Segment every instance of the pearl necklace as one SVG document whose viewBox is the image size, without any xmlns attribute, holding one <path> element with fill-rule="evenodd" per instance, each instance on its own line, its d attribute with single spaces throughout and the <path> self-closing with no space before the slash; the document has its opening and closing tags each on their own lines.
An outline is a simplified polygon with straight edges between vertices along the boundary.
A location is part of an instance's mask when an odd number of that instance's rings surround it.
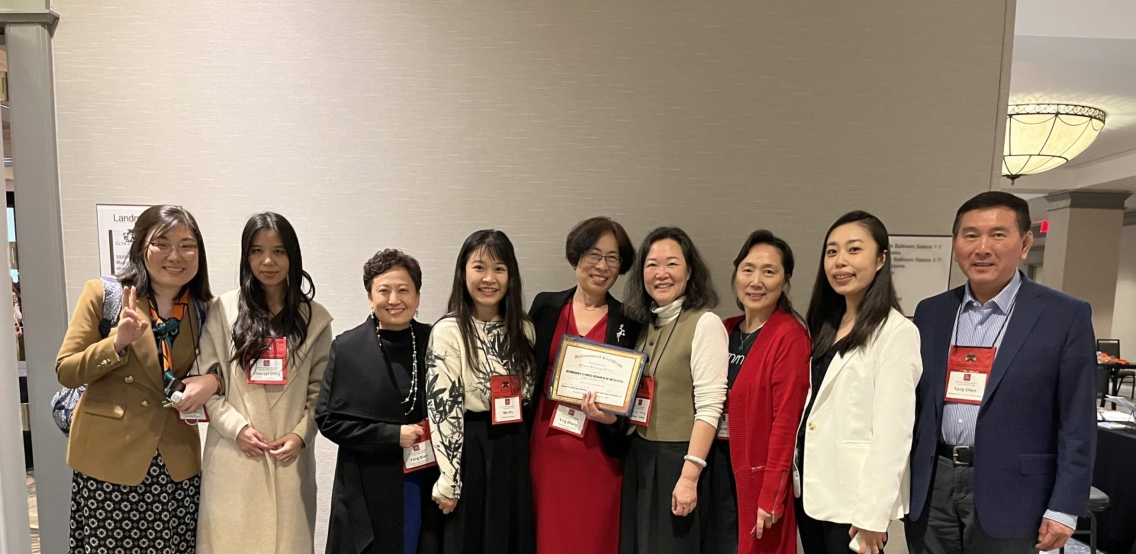
<svg viewBox="0 0 1136 554">
<path fill-rule="evenodd" d="M 412 363 L 411 384 L 409 392 L 407 396 L 401 403 L 404 408 L 404 415 L 408 415 L 413 412 L 416 406 L 418 386 L 418 373 L 417 352 L 416 337 L 412 326 L 410 332 L 412 347 Z M 379 341 L 380 349 L 383 349 L 381 334 L 381 324 L 376 321 L 376 334 Z M 391 363 L 387 356 L 387 364 Z M 409 408 L 406 407 L 408 401 L 410 404 Z"/>
</svg>

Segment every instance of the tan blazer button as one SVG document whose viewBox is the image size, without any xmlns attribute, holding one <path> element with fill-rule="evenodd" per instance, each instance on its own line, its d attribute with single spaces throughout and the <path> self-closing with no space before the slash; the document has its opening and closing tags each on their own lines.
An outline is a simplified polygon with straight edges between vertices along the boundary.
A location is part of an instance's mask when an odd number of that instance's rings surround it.
<svg viewBox="0 0 1136 554">
<path fill-rule="evenodd" d="M 126 384 L 131 384 L 135 381 L 134 380 L 133 376 L 126 376 L 124 380 Z"/>
<path fill-rule="evenodd" d="M 810 423 L 808 427 L 809 430 L 815 430 L 816 428 L 816 424 L 814 423 Z"/>
<path fill-rule="evenodd" d="M 143 407 L 147 407 L 149 406 L 149 402 L 146 400 L 142 400 L 141 402 L 141 406 Z"/>
</svg>

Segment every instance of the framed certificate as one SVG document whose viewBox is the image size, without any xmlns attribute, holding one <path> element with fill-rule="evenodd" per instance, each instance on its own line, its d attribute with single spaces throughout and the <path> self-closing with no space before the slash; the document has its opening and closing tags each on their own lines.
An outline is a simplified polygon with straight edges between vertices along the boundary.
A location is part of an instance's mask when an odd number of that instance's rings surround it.
<svg viewBox="0 0 1136 554">
<path fill-rule="evenodd" d="M 645 352 L 623 348 L 575 337 L 564 336 L 554 365 L 549 399 L 570 404 L 580 404 L 585 393 L 595 393 L 597 407 L 607 412 L 626 416 L 631 412 L 641 377 L 648 358 Z"/>
</svg>

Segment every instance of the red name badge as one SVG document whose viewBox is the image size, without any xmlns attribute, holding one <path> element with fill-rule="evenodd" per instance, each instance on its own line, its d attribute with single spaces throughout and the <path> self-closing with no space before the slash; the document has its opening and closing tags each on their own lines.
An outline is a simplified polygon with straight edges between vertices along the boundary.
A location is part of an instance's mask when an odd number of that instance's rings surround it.
<svg viewBox="0 0 1136 554">
<path fill-rule="evenodd" d="M 522 393 L 519 379 L 514 376 L 491 375 L 492 425 L 522 422 Z"/>
<path fill-rule="evenodd" d="M 729 432 L 728 423 L 729 419 L 728 406 L 728 399 L 724 404 L 722 413 L 718 425 L 716 439 L 719 440 L 729 440 Z"/>
<path fill-rule="evenodd" d="M 265 385 L 283 385 L 287 383 L 287 338 L 270 338 L 266 340 L 268 348 L 255 363 L 251 364 L 248 374 L 247 383 Z"/>
<path fill-rule="evenodd" d="M 556 408 L 552 416 L 550 423 L 551 428 L 582 438 L 586 429 L 587 417 L 579 406 L 572 405 L 561 403 L 556 403 Z"/>
<path fill-rule="evenodd" d="M 437 465 L 437 461 L 433 451 L 429 421 L 425 420 L 418 424 L 423 429 L 424 433 L 412 446 L 403 449 L 404 469 L 403 467 L 404 474 L 409 473 Z"/>
<path fill-rule="evenodd" d="M 984 395 L 988 378 L 992 368 L 996 353 L 996 348 L 990 347 L 962 347 L 952 346 L 948 360 L 947 370 L 947 381 L 945 389 L 945 401 L 950 402 L 980 405 Z"/>
<path fill-rule="evenodd" d="M 643 426 L 648 426 L 650 421 L 651 407 L 655 390 L 655 379 L 652 377 L 643 377 L 640 382 L 629 420 L 632 424 Z"/>
</svg>

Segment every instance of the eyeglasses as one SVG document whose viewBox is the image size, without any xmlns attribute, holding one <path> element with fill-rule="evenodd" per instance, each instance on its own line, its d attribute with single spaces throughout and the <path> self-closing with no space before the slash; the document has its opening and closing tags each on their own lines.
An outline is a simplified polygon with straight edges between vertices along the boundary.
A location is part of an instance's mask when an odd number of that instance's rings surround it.
<svg viewBox="0 0 1136 554">
<path fill-rule="evenodd" d="M 149 244 L 150 249 L 157 254 L 163 256 L 167 256 L 173 251 L 174 246 L 167 242 L 161 241 L 154 241 Z M 197 244 L 191 243 L 182 243 L 177 246 L 177 250 L 180 256 L 184 258 L 192 258 L 197 256 L 198 250 Z"/>
<path fill-rule="evenodd" d="M 593 250 L 585 254 L 584 257 L 585 261 L 591 266 L 598 265 L 601 260 L 606 260 L 609 266 L 618 267 L 621 262 L 621 258 L 618 254 L 602 255 L 599 251 Z"/>
</svg>

